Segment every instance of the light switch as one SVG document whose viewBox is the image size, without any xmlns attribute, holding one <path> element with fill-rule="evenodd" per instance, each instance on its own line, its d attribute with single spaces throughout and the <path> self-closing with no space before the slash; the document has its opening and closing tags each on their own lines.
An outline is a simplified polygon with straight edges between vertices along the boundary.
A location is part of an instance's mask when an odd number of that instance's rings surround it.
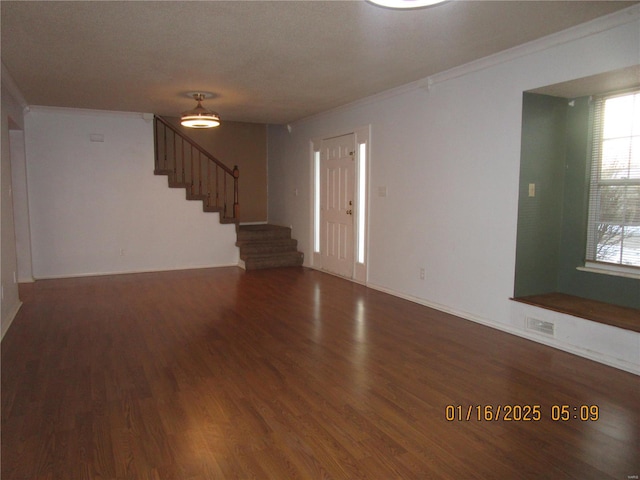
<svg viewBox="0 0 640 480">
<path fill-rule="evenodd" d="M 528 188 L 528 196 L 531 197 L 535 197 L 536 194 L 535 189 L 536 191 L 536 187 L 535 183 L 529 183 Z"/>
<path fill-rule="evenodd" d="M 378 196 L 381 197 L 386 197 L 387 195 L 387 187 L 385 186 L 379 186 L 378 189 Z"/>
</svg>

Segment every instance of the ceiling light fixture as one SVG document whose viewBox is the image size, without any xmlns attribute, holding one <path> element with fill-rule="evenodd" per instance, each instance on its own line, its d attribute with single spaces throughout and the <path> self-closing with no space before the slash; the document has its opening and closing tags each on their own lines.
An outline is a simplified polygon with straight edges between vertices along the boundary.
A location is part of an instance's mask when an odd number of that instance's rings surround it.
<svg viewBox="0 0 640 480">
<path fill-rule="evenodd" d="M 210 128 L 220 126 L 220 118 L 218 114 L 203 107 L 201 103 L 205 99 L 205 94 L 201 93 L 195 93 L 191 96 L 197 101 L 197 106 L 193 109 L 183 113 L 181 119 L 181 125 L 191 128 Z"/>
<path fill-rule="evenodd" d="M 425 7 L 433 5 L 447 1 L 448 0 L 367 0 L 367 1 L 376 5 L 388 8 L 395 9 L 412 9 Z"/>
</svg>

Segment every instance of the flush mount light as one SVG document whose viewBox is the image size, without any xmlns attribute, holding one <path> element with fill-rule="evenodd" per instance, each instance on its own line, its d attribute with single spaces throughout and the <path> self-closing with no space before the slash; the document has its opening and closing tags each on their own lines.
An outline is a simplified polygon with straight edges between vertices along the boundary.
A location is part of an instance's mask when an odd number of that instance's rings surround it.
<svg viewBox="0 0 640 480">
<path fill-rule="evenodd" d="M 376 5 L 388 8 L 395 9 L 412 9 L 425 7 L 433 5 L 447 1 L 448 0 L 366 0 L 369 2 Z"/>
<path fill-rule="evenodd" d="M 192 96 L 197 102 L 197 106 L 192 110 L 183 113 L 181 119 L 181 125 L 191 128 L 210 128 L 220 126 L 220 118 L 218 114 L 203 107 L 201 103 L 205 98 L 205 94 L 201 93 L 193 93 Z"/>
</svg>

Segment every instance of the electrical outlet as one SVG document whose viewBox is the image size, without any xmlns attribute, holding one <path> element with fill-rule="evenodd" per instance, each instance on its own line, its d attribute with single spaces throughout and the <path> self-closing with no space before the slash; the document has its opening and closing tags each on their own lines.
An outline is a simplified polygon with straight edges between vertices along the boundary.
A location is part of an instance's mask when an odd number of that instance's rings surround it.
<svg viewBox="0 0 640 480">
<path fill-rule="evenodd" d="M 420 272 L 419 275 L 421 280 L 424 280 L 425 278 L 425 268 L 420 268 Z"/>
</svg>

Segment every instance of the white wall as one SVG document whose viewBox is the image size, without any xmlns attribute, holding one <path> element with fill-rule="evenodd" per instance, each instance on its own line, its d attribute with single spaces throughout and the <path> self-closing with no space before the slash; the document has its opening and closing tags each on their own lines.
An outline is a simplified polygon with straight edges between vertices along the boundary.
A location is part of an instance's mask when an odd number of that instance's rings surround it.
<svg viewBox="0 0 640 480">
<path fill-rule="evenodd" d="M 3 66 L 2 75 L 2 84 L 1 103 L 2 107 L 1 122 L 1 194 L 0 198 L 1 216 L 0 230 L 1 244 L 1 259 L 0 278 L 2 294 L 0 296 L 0 337 L 3 337 L 17 313 L 21 305 L 18 292 L 17 275 L 18 268 L 15 239 L 16 233 L 14 222 L 14 198 L 12 184 L 12 142 L 17 140 L 23 126 L 23 116 L 21 103 L 12 90 L 14 85 L 6 73 Z M 15 145 L 20 149 L 23 145 Z"/>
<path fill-rule="evenodd" d="M 168 189 L 167 177 L 154 175 L 152 122 L 144 119 L 139 113 L 103 112 L 34 107 L 25 116 L 28 193 L 34 279 L 232 265 L 238 265 L 238 255 L 234 225 L 220 225 L 218 213 L 203 213 L 201 202 L 186 200 L 185 189 Z M 103 135 L 104 142 L 90 142 L 91 134 Z"/>
<path fill-rule="evenodd" d="M 520 152 L 522 92 L 533 88 L 616 69 L 640 63 L 640 10 L 636 7 L 519 48 L 291 125 L 291 134 L 283 127 L 269 128 L 269 222 L 292 226 L 307 260 L 311 258 L 310 179 L 309 140 L 315 137 L 327 137 L 371 124 L 370 219 L 367 285 L 485 324 L 539 341 L 640 374 L 640 334 L 605 326 L 592 327 L 592 322 L 553 315 L 562 326 L 554 339 L 541 338 L 524 330 L 525 316 L 549 317 L 549 312 L 534 308 L 514 307 L 513 296 Z M 387 197 L 376 196 L 379 185 L 387 187 Z M 419 268 L 426 268 L 426 279 L 419 280 Z M 299 189 L 300 197 L 293 197 L 294 189 Z"/>
<path fill-rule="evenodd" d="M 15 237 L 17 256 L 17 280 L 21 283 L 26 283 L 33 282 L 31 255 L 31 240 L 28 205 L 28 193 L 26 173 L 26 162 L 25 139 L 24 129 L 18 130 L 10 130 L 10 142 L 12 173 L 12 194 L 14 206 L 14 215 Z"/>
</svg>

